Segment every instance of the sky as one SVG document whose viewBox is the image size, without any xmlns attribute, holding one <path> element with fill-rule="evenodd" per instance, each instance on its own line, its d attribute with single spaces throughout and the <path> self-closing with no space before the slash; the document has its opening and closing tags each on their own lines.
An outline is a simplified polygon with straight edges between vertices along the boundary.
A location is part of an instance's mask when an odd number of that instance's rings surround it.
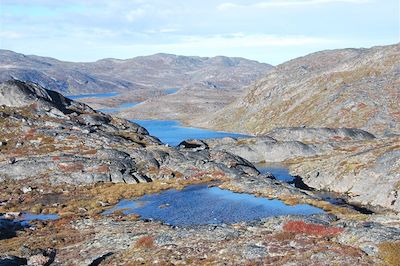
<svg viewBox="0 0 400 266">
<path fill-rule="evenodd" d="M 275 65 L 300 56 L 320 50 L 352 47 L 355 48 L 400 43 L 400 0 L 203 0 L 199 1 L 181 0 L 0 0 L 0 49 L 6 49 L 21 53 L 53 57 L 61 60 L 87 62 L 105 58 L 118 58 L 123 59 L 158 53 L 169 53 L 183 55 L 212 56 L 221 55 L 243 57 Z"/>
</svg>

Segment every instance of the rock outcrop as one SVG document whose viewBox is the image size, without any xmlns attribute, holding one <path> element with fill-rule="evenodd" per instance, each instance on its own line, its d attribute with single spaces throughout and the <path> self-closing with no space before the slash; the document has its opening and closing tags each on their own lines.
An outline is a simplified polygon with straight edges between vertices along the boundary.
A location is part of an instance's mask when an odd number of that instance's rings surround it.
<svg viewBox="0 0 400 266">
<path fill-rule="evenodd" d="M 352 202 L 365 205 L 369 205 L 377 207 L 382 207 L 400 212 L 400 136 L 392 136 L 385 138 L 366 141 L 350 142 L 344 142 L 335 144 L 332 149 L 325 151 L 322 155 L 309 158 L 300 158 L 291 161 L 290 169 L 292 175 L 297 175 L 301 176 L 306 184 L 317 189 L 333 191 L 346 194 Z"/>
<path fill-rule="evenodd" d="M 154 179 L 196 175 L 200 172 L 222 172 L 233 177 L 242 174 L 257 175 L 258 173 L 251 164 L 237 156 L 225 152 L 205 150 L 177 149 L 165 146 L 156 138 L 149 135 L 147 130 L 134 123 L 97 112 L 84 104 L 72 101 L 53 91 L 47 90 L 35 84 L 16 81 L 11 81 L 0 84 L 0 113 L 2 130 L 0 134 L 1 145 L 0 164 L 0 180 L 28 180 L 37 182 L 66 183 L 80 184 L 102 182 L 120 182 L 131 183 L 148 182 Z"/>
<path fill-rule="evenodd" d="M 254 163 L 263 162 L 279 162 L 300 157 L 307 157 L 314 156 L 320 152 L 320 148 L 312 144 L 308 144 L 298 141 L 278 141 L 270 137 L 266 136 L 265 137 L 245 138 L 239 138 L 237 139 L 228 137 L 220 139 L 209 139 L 204 141 L 213 149 L 216 150 L 227 151 L 242 157 Z"/>
<path fill-rule="evenodd" d="M 368 49 L 350 49 L 323 51 L 315 53 L 289 61 L 278 66 L 249 88 L 245 96 L 219 111 L 199 125 L 220 130 L 258 134 L 265 134 L 275 128 L 284 127 L 326 127 L 335 128 L 344 127 L 364 129 L 376 135 L 400 132 L 399 101 L 400 103 L 400 43 L 395 45 L 375 47 Z"/>
</svg>

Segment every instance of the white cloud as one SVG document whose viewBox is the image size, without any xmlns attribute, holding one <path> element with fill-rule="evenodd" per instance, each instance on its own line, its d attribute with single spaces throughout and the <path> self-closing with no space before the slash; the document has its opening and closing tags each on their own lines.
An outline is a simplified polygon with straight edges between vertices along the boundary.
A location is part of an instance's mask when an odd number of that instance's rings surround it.
<svg viewBox="0 0 400 266">
<path fill-rule="evenodd" d="M 339 3 L 343 3 L 362 4 L 371 2 L 371 0 L 302 0 L 298 1 L 292 0 L 284 0 L 280 1 L 276 0 L 269 1 L 259 2 L 251 4 L 238 4 L 230 2 L 226 2 L 221 4 L 217 6 L 217 9 L 222 11 L 231 9 L 240 8 L 258 8 L 281 7 L 287 7 L 304 6 L 319 5 L 324 4 Z"/>
<path fill-rule="evenodd" d="M 23 37 L 24 36 L 20 33 L 12 31 L 0 31 L 0 38 L 9 39 L 18 39 Z"/>
<path fill-rule="evenodd" d="M 247 35 L 240 33 L 235 33 L 235 34 L 204 36 L 176 36 L 175 41 L 174 42 L 153 44 L 136 44 L 116 45 L 122 50 L 127 50 L 138 51 L 142 50 L 165 51 L 180 54 L 186 51 L 202 51 L 206 52 L 219 51 L 223 51 L 226 49 L 234 49 L 238 51 L 243 51 L 255 49 L 287 47 L 302 47 L 316 45 L 330 45 L 339 42 L 339 40 L 304 36 L 280 36 L 259 34 Z"/>
<path fill-rule="evenodd" d="M 128 21 L 131 22 L 132 22 L 141 18 L 146 14 L 146 11 L 143 9 L 141 8 L 137 8 L 139 9 L 135 9 L 128 11 L 128 12 L 125 16 Z"/>
<path fill-rule="evenodd" d="M 330 39 L 313 37 L 303 36 L 281 36 L 261 34 L 257 34 L 247 35 L 240 33 L 234 33 L 236 34 L 222 35 L 204 36 L 184 37 L 179 45 L 187 46 L 210 47 L 221 47 L 219 48 L 228 47 L 243 47 L 248 48 L 253 47 L 276 46 L 297 46 L 328 43 L 335 42 L 335 40 Z"/>
</svg>

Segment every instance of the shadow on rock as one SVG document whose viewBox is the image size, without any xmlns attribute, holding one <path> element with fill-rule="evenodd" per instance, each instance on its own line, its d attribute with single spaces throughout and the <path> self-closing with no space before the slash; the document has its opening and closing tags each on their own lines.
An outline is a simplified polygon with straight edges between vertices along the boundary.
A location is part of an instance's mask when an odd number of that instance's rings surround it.
<svg viewBox="0 0 400 266">
<path fill-rule="evenodd" d="M 16 231 L 21 230 L 22 228 L 21 224 L 11 220 L 4 219 L 0 219 L 0 240 L 7 239 L 11 238 L 16 236 Z"/>
</svg>

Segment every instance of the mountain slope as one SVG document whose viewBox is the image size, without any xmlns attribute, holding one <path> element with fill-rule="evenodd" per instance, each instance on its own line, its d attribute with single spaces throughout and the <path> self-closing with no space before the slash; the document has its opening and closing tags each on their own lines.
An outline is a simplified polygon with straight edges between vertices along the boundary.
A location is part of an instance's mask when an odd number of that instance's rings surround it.
<svg viewBox="0 0 400 266">
<path fill-rule="evenodd" d="M 219 111 L 210 120 L 199 123 L 203 126 L 224 130 L 263 134 L 277 127 L 307 126 L 316 127 L 343 127 L 362 128 L 374 133 L 400 132 L 400 44 L 388 46 L 376 47 L 368 49 L 349 49 L 325 51 L 315 53 L 289 61 L 278 66 L 250 88 L 245 96 Z"/>
<path fill-rule="evenodd" d="M 251 83 L 273 66 L 241 58 L 231 58 L 220 56 L 211 58 L 201 57 L 180 56 L 167 54 L 158 54 L 133 58 L 125 60 L 113 59 L 105 59 L 89 63 L 81 63 L 65 62 L 51 58 L 20 54 L 6 50 L 0 50 L 0 81 L 5 81 L 13 78 L 18 80 L 34 82 L 46 88 L 69 94 L 75 94 L 85 92 L 114 91 L 123 91 L 141 88 L 161 89 L 180 88 L 197 84 L 205 85 L 210 88 L 225 88 L 238 89 Z"/>
</svg>

